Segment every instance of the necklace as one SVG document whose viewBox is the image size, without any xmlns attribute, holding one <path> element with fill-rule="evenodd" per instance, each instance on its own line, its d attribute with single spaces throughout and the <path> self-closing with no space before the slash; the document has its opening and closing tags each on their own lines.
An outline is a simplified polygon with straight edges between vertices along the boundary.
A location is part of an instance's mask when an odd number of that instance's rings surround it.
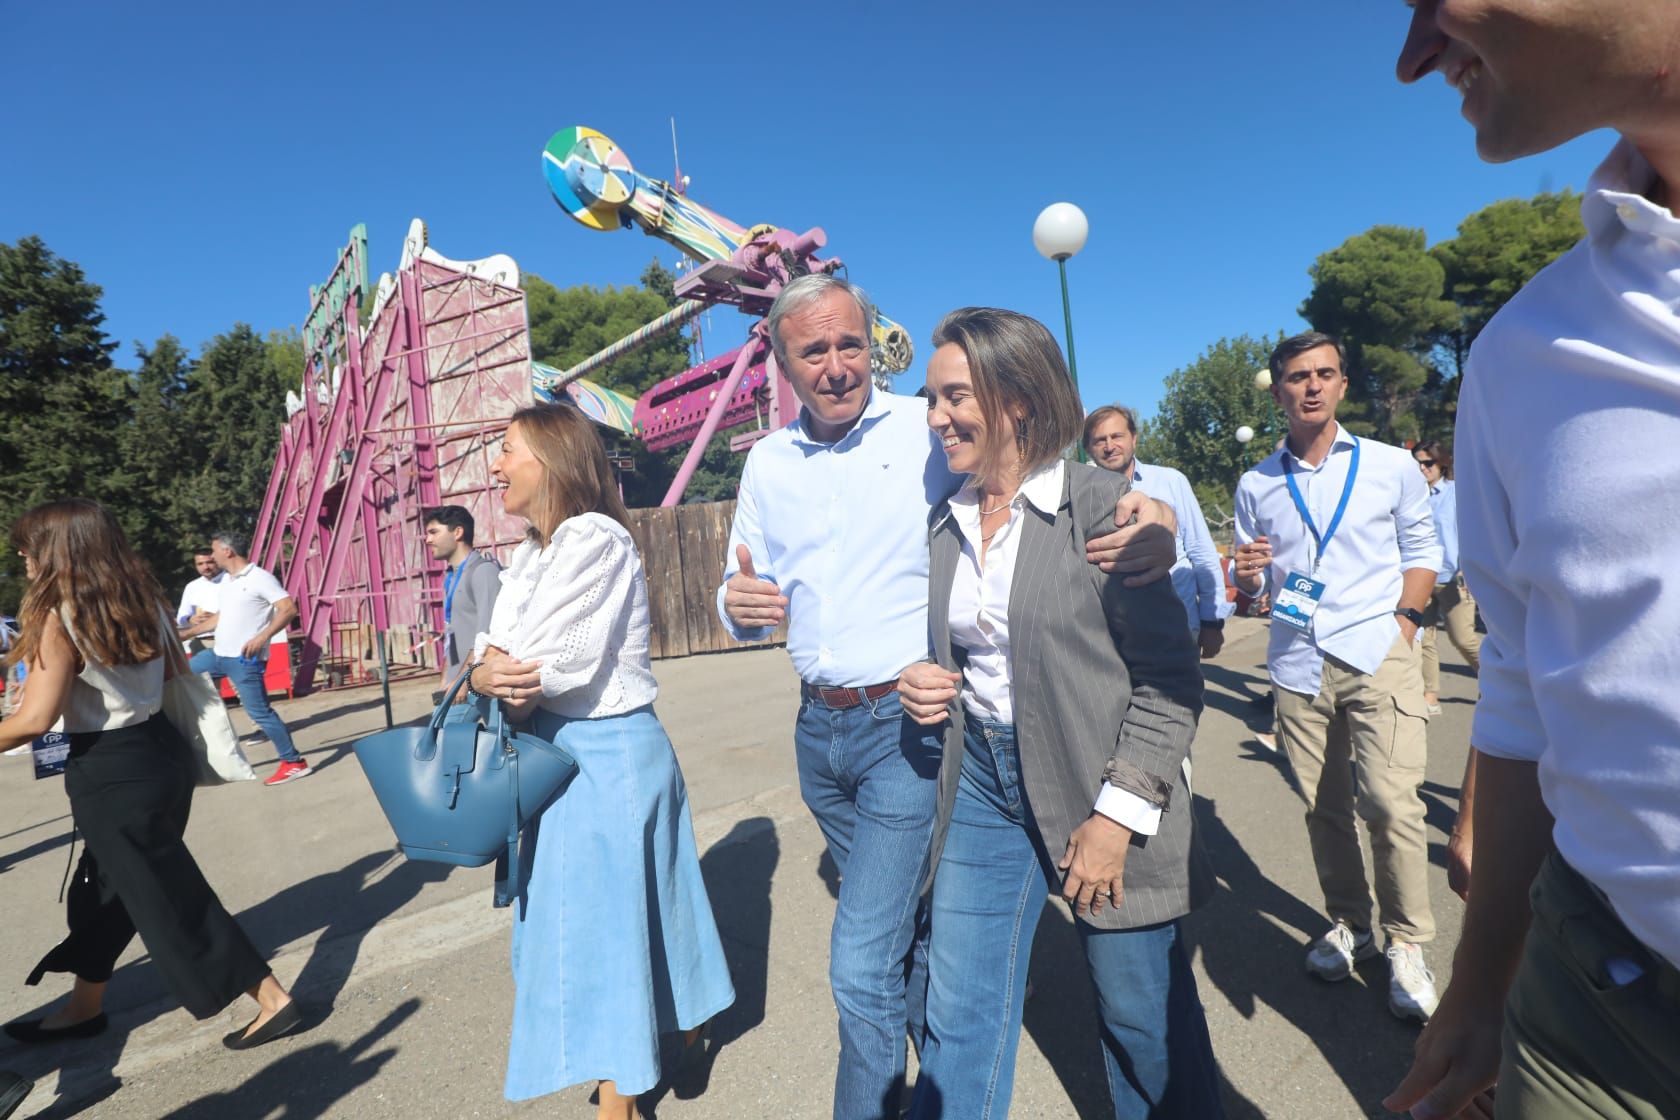
<svg viewBox="0 0 1680 1120">
<path fill-rule="evenodd" d="M 1009 508 L 1014 499 L 1012 497 L 1001 505 L 988 509 L 981 505 L 979 511 L 982 516 L 988 516 Z"/>
</svg>

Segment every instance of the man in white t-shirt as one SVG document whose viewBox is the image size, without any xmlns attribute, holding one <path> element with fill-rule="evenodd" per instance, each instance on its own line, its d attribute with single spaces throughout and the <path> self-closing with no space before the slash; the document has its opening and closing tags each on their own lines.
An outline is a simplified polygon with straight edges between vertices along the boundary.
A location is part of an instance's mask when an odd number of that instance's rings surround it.
<svg viewBox="0 0 1680 1120">
<path fill-rule="evenodd" d="M 195 673 L 211 672 L 215 669 L 213 649 L 216 619 L 220 606 L 220 584 L 225 577 L 210 548 L 204 547 L 194 551 L 194 565 L 198 575 L 184 588 L 176 614 L 177 633 L 193 652 L 189 663 Z"/>
<path fill-rule="evenodd" d="M 1477 0 L 1416 0 L 1397 70 L 1404 82 L 1438 71 L 1459 93 L 1481 157 L 1496 163 L 1546 151 L 1597 128 L 1621 134 L 1581 198 L 1584 238 L 1513 297 L 1476 337 L 1462 381 L 1454 442 L 1461 565 L 1487 627 L 1471 739 L 1474 757 L 1473 849 L 1467 910 L 1451 979 L 1407 1077 L 1383 1104 L 1421 1119 L 1486 1114 L 1492 1088 L 1499 1118 L 1607 1117 L 1626 1120 L 1680 1117 L 1680 689 L 1680 582 L 1673 573 L 1680 542 L 1680 215 L 1680 5 L 1671 0 Z"/>
<path fill-rule="evenodd" d="M 215 672 L 230 679 L 248 715 L 273 743 L 281 763 L 264 785 L 282 784 L 311 774 L 308 763 L 295 748 L 288 729 L 268 702 L 264 680 L 271 640 L 299 615 L 293 600 L 273 575 L 248 560 L 249 538 L 242 532 L 223 530 L 212 537 L 212 556 L 225 574 L 220 584 L 220 608 L 215 620 Z"/>
</svg>

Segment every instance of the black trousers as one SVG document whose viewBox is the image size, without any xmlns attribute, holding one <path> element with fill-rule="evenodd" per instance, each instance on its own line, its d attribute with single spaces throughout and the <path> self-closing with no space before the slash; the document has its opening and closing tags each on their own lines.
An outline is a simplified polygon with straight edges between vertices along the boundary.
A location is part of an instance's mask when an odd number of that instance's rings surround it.
<svg viewBox="0 0 1680 1120">
<path fill-rule="evenodd" d="M 221 904 L 183 841 L 194 789 L 195 766 L 189 748 L 161 712 L 142 724 L 109 731 L 73 734 L 64 778 L 73 819 L 86 844 L 67 894 L 68 936 L 35 967 L 26 982 L 34 986 L 46 972 L 67 972 L 92 983 L 108 982 L 119 957 L 137 932 L 173 995 L 199 1020 L 214 1016 L 269 974 L 268 965 L 242 929 Z"/>
</svg>

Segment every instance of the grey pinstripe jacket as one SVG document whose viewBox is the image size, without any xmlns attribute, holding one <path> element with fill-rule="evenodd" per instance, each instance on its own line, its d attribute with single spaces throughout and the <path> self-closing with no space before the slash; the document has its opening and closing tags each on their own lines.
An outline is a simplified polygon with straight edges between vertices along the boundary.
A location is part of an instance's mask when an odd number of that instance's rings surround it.
<svg viewBox="0 0 1680 1120">
<path fill-rule="evenodd" d="M 1213 888 L 1211 868 L 1196 838 L 1191 800 L 1181 775 L 1202 706 L 1202 675 L 1184 611 L 1168 579 L 1132 589 L 1085 561 L 1085 540 L 1112 531 L 1115 502 L 1131 485 L 1120 475 L 1081 464 L 1067 463 L 1060 506 L 1053 520 L 1027 505 L 1008 609 L 1014 718 L 1027 801 L 1051 861 L 1060 860 L 1073 829 L 1089 817 L 1104 780 L 1165 808 L 1157 835 L 1134 836 L 1125 867 L 1123 905 L 1085 920 L 1100 928 L 1121 929 L 1154 924 L 1181 916 L 1206 901 Z M 945 503 L 932 514 L 930 534 L 930 629 L 935 658 L 946 669 L 961 669 L 949 633 L 949 602 L 962 539 Z M 958 700 L 946 734 L 933 848 L 935 871 L 953 807 L 964 749 L 962 704 Z"/>
</svg>

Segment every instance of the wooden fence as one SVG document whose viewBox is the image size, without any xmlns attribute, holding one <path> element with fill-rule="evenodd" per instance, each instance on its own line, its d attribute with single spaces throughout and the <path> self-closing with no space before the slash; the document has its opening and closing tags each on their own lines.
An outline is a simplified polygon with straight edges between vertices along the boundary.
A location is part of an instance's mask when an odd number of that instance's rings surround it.
<svg viewBox="0 0 1680 1120">
<path fill-rule="evenodd" d="M 716 592 L 722 581 L 729 534 L 736 503 L 732 500 L 674 507 L 630 510 L 630 530 L 641 554 L 648 583 L 651 618 L 651 656 L 655 659 L 786 642 L 786 622 L 764 642 L 746 643 L 733 641 L 717 616 Z"/>
</svg>

